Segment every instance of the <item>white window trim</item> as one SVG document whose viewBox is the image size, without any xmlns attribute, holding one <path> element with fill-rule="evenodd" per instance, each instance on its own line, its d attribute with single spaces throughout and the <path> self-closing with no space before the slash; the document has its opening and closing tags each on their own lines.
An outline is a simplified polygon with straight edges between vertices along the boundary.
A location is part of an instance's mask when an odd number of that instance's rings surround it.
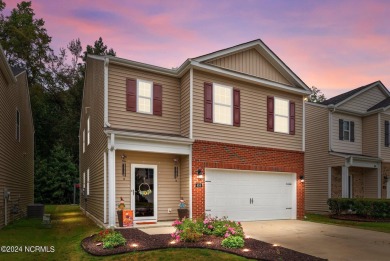
<svg viewBox="0 0 390 261">
<path fill-rule="evenodd" d="M 87 195 L 90 195 L 90 172 L 88 167 L 87 172 L 86 191 Z"/>
<path fill-rule="evenodd" d="M 90 143 L 90 116 L 88 116 L 87 123 L 87 145 L 91 144 Z"/>
<path fill-rule="evenodd" d="M 154 82 L 145 80 L 139 79 L 137 79 L 137 86 L 136 93 L 137 95 L 136 100 L 136 104 L 137 108 L 136 108 L 138 113 L 151 114 L 153 114 L 153 83 Z M 150 94 L 151 92 L 151 97 L 140 96 L 139 93 L 139 82 L 143 82 L 148 83 L 151 85 L 151 89 Z M 140 97 L 146 99 L 150 99 L 150 112 L 146 112 L 142 111 L 139 110 L 139 99 Z"/>
<path fill-rule="evenodd" d="M 83 135 L 82 140 L 83 138 L 82 142 L 83 146 L 83 153 L 85 153 L 85 136 L 86 138 L 85 133 L 85 128 L 83 131 Z"/>
<path fill-rule="evenodd" d="M 276 97 L 274 97 L 274 132 L 288 134 L 290 133 L 290 101 L 287 99 L 280 98 Z M 288 114 L 287 116 L 281 115 L 276 114 L 276 100 L 278 100 L 287 101 L 288 105 L 287 111 L 288 109 Z M 288 123 L 287 126 L 287 131 L 285 132 L 281 131 L 277 131 L 275 127 L 276 125 L 276 117 L 280 117 L 287 118 Z"/>
<path fill-rule="evenodd" d="M 15 137 L 18 142 L 22 141 L 21 140 L 21 134 L 20 130 L 21 122 L 21 117 L 20 112 L 17 107 L 16 110 L 16 123 L 15 121 L 16 125 L 16 137 Z M 19 118 L 19 124 L 18 121 L 18 116 Z"/>
<path fill-rule="evenodd" d="M 347 120 L 343 120 L 343 141 L 350 141 L 351 137 L 351 121 Z M 348 122 L 349 129 L 347 130 L 344 129 L 344 123 L 345 123 Z M 348 134 L 348 139 L 346 139 L 344 133 L 347 131 L 349 135 Z"/>
<path fill-rule="evenodd" d="M 86 181 L 85 176 L 85 172 L 83 172 L 83 188 L 84 190 L 86 186 L 86 182 L 84 181 Z"/>
<path fill-rule="evenodd" d="M 215 123 L 232 126 L 233 124 L 233 98 L 234 100 L 233 93 L 233 87 L 222 84 L 217 83 L 213 83 L 213 119 L 213 123 Z M 215 94 L 216 90 L 215 86 L 217 86 L 230 89 L 231 95 L 231 105 L 229 106 L 222 104 L 216 103 L 215 100 L 216 95 Z M 231 123 L 225 123 L 216 121 L 215 115 L 216 117 L 215 110 L 215 105 L 227 107 L 230 107 L 230 117 Z"/>
</svg>

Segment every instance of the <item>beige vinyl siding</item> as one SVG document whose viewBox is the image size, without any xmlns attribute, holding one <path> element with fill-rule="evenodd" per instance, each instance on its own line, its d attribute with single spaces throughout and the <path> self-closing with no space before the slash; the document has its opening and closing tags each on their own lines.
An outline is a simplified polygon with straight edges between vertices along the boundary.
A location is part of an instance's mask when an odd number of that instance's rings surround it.
<svg viewBox="0 0 390 261">
<path fill-rule="evenodd" d="M 30 101 L 29 94 L 29 89 L 25 71 L 16 77 L 17 83 L 8 83 L 5 79 L 5 77 L 0 70 L 0 120 L 1 124 L 0 133 L 0 191 L 1 195 L 0 206 L 0 229 L 4 226 L 5 218 L 5 214 L 3 193 L 5 188 L 11 193 L 11 198 L 8 202 L 7 215 L 8 224 L 9 223 L 23 216 L 27 213 L 27 205 L 34 203 L 34 131 Z M 16 109 L 18 109 L 20 114 L 20 142 L 16 140 Z M 19 206 L 20 210 L 19 214 L 11 214 L 11 210 L 14 204 Z"/>
<path fill-rule="evenodd" d="M 336 152 L 351 153 L 358 154 L 362 154 L 362 118 L 354 116 L 338 113 L 332 113 L 332 150 Z M 343 119 L 345 121 L 354 121 L 355 141 L 353 142 L 345 140 L 339 140 L 339 119 Z"/>
<path fill-rule="evenodd" d="M 390 147 L 386 147 L 385 144 L 385 121 L 389 121 L 390 123 L 390 115 L 386 113 L 381 113 L 380 116 L 380 141 L 381 157 L 384 162 L 390 163 Z"/>
<path fill-rule="evenodd" d="M 250 49 L 248 50 L 242 51 L 228 56 L 209 61 L 206 63 L 213 65 L 235 71 L 247 74 L 277 82 L 288 85 L 292 84 L 266 59 L 255 49 Z"/>
<path fill-rule="evenodd" d="M 368 116 L 363 118 L 362 123 L 362 154 L 365 155 L 374 157 L 378 157 L 378 114 L 373 114 L 375 115 Z"/>
<path fill-rule="evenodd" d="M 177 218 L 177 210 L 181 194 L 185 199 L 190 197 L 183 193 L 188 193 L 189 188 L 180 186 L 186 184 L 181 178 L 188 179 L 188 175 L 181 172 L 186 170 L 184 165 L 180 171 L 180 164 L 179 167 L 179 177 L 176 182 L 174 178 L 174 159 L 181 159 L 179 155 L 167 154 L 150 153 L 131 151 L 126 151 L 118 150 L 116 153 L 116 205 L 118 205 L 121 197 L 123 197 L 127 209 L 131 209 L 131 174 L 131 165 L 134 164 L 157 165 L 157 208 L 157 218 L 159 221 L 168 220 L 173 220 Z M 126 154 L 127 174 L 125 178 L 122 175 L 122 162 L 121 155 Z M 188 155 L 184 162 L 179 162 L 182 164 L 188 163 Z M 168 208 L 172 208 L 172 212 L 168 214 Z"/>
<path fill-rule="evenodd" d="M 377 169 L 365 169 L 364 176 L 364 197 L 367 198 L 378 198 L 378 180 Z"/>
<path fill-rule="evenodd" d="M 339 108 L 356 112 L 363 113 L 367 112 L 367 110 L 378 103 L 386 98 L 385 94 L 381 91 L 379 87 L 374 87 L 370 89 L 355 97 L 341 105 Z"/>
<path fill-rule="evenodd" d="M 305 179 L 305 210 L 309 212 L 328 212 L 328 207 L 327 203 L 328 195 L 328 168 L 332 166 L 340 166 L 344 165 L 344 160 L 343 158 L 330 155 L 328 151 L 329 145 L 329 112 L 327 108 L 321 107 L 307 103 L 306 104 L 306 139 L 304 167 Z"/>
<path fill-rule="evenodd" d="M 180 175 L 181 191 L 180 189 L 181 194 L 180 197 L 184 197 L 183 198 L 185 201 L 188 209 L 191 209 L 189 194 L 190 196 L 189 188 L 190 190 L 189 182 L 190 174 L 191 174 L 189 170 L 189 156 L 183 155 L 185 156 L 181 156 L 180 163 Z"/>
<path fill-rule="evenodd" d="M 185 137 L 189 137 L 190 127 L 190 74 L 188 71 L 181 79 L 181 84 L 180 105 L 180 113 L 181 111 L 180 120 L 180 134 Z"/>
<path fill-rule="evenodd" d="M 81 192 L 80 198 L 80 206 L 90 214 L 102 222 L 104 221 L 104 211 L 103 207 L 104 203 L 104 154 L 107 148 L 107 138 L 103 130 L 104 124 L 104 62 L 99 60 L 88 58 L 87 63 L 85 84 L 82 104 L 80 128 L 80 144 L 79 148 L 80 158 L 80 162 L 79 171 L 81 188 L 83 188 L 83 174 L 84 172 L 87 180 L 87 170 L 89 169 L 90 184 L 89 195 L 86 202 Z M 90 116 L 90 145 L 86 144 L 83 137 L 83 129 L 87 134 L 87 120 Z M 83 154 L 83 143 L 85 143 L 85 151 Z"/>
<path fill-rule="evenodd" d="M 180 135 L 181 132 L 180 127 L 180 80 L 176 78 L 152 73 L 121 66 L 110 64 L 109 69 L 108 83 L 109 87 L 108 94 L 108 119 L 112 128 L 151 132 Z M 162 116 L 157 116 L 143 113 L 131 112 L 126 110 L 126 79 L 129 78 L 151 81 L 162 85 Z"/>
<path fill-rule="evenodd" d="M 287 93 L 267 88 L 262 86 L 245 83 L 227 78 L 209 74 L 194 70 L 194 83 L 193 134 L 195 139 L 247 145 L 284 149 L 298 151 L 302 151 L 302 96 Z M 221 124 L 204 122 L 204 82 L 210 82 L 222 84 L 240 89 L 241 101 L 241 126 L 239 127 Z M 295 135 L 292 135 L 267 131 L 267 96 L 269 95 L 290 100 L 295 102 L 296 110 L 296 130 Z"/>
</svg>

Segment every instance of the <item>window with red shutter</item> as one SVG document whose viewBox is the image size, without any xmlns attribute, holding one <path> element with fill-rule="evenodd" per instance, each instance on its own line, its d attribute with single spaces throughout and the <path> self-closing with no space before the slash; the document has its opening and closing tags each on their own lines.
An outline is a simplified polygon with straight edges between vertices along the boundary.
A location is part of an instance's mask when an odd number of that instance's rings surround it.
<svg viewBox="0 0 390 261">
<path fill-rule="evenodd" d="M 205 82 L 204 85 L 204 121 L 207 122 L 213 122 L 213 87 L 212 83 Z"/>
<path fill-rule="evenodd" d="M 273 132 L 274 130 L 274 97 L 272 96 L 268 96 L 267 99 L 267 131 L 269 131 Z"/>
<path fill-rule="evenodd" d="M 153 87 L 153 115 L 162 116 L 162 86 L 159 84 L 154 84 Z"/>
<path fill-rule="evenodd" d="M 235 88 L 233 90 L 233 125 L 239 127 L 240 125 L 240 90 Z"/>
<path fill-rule="evenodd" d="M 289 119 L 289 134 L 291 135 L 295 135 L 295 102 L 291 101 L 290 102 Z"/>
<path fill-rule="evenodd" d="M 136 95 L 137 91 L 137 81 L 134 79 L 127 79 L 126 82 L 126 109 L 129 111 L 136 112 L 137 110 Z"/>
</svg>

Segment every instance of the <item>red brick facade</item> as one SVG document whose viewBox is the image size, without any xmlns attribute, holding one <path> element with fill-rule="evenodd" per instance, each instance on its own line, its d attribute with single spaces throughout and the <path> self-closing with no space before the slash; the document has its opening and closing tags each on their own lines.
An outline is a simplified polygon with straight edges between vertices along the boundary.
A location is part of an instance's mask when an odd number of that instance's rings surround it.
<svg viewBox="0 0 390 261">
<path fill-rule="evenodd" d="M 297 174 L 297 218 L 301 220 L 304 216 L 304 183 L 299 181 L 299 177 L 304 174 L 304 154 L 303 152 L 278 149 L 239 145 L 215 142 L 196 140 L 193 145 L 192 152 L 192 184 L 203 182 L 203 186 L 198 188 L 192 185 L 192 212 L 194 218 L 199 217 L 204 215 L 205 205 L 205 188 L 204 179 L 198 179 L 197 173 L 197 169 L 214 168 L 260 171 L 287 172 L 292 172 Z"/>
</svg>

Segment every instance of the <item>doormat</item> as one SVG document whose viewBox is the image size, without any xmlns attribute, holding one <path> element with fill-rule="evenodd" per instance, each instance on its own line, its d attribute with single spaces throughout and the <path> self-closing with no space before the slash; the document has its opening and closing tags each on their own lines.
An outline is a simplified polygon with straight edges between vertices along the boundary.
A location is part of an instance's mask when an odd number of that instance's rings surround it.
<svg viewBox="0 0 390 261">
<path fill-rule="evenodd" d="M 152 224 L 157 224 L 157 222 L 136 222 L 137 225 L 141 225 Z"/>
</svg>

